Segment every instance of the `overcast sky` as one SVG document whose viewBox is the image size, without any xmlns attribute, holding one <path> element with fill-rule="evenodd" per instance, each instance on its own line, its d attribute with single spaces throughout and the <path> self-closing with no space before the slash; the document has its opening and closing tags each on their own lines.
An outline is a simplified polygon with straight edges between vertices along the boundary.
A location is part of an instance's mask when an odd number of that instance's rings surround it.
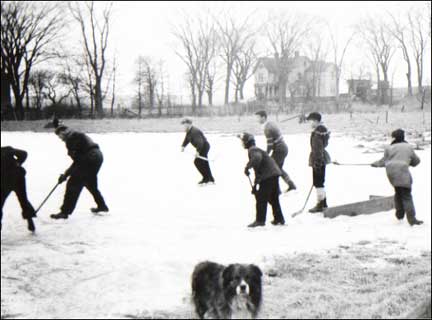
<svg viewBox="0 0 432 320">
<path fill-rule="evenodd" d="M 172 26 L 181 22 L 181 12 L 194 13 L 204 9 L 210 9 L 214 14 L 224 9 L 228 10 L 237 17 L 244 17 L 254 11 L 257 21 L 266 19 L 268 10 L 284 11 L 292 13 L 301 13 L 324 18 L 338 30 L 340 42 L 343 42 L 350 35 L 352 25 L 357 21 L 369 15 L 385 15 L 386 10 L 393 12 L 405 12 L 413 6 L 424 5 L 424 2 L 407 1 L 403 2 L 380 2 L 368 1 L 350 2 L 328 1 L 306 2 L 302 1 L 294 2 L 251 1 L 247 2 L 213 1 L 204 2 L 162 1 L 148 1 L 142 2 L 123 1 L 114 3 L 113 11 L 114 13 L 110 37 L 110 53 L 116 52 L 118 64 L 118 79 L 117 86 L 119 95 L 133 95 L 135 90 L 133 80 L 135 69 L 135 60 L 140 55 L 148 56 L 164 60 L 169 77 L 169 89 L 172 94 L 183 95 L 184 99 L 188 99 L 188 92 L 184 79 L 186 69 L 184 64 L 175 54 L 176 42 L 172 35 Z M 406 85 L 405 75 L 406 65 L 399 52 L 391 62 L 389 76 L 395 71 L 395 86 L 402 87 Z M 353 44 L 347 53 L 344 76 L 348 77 L 353 65 L 359 65 L 362 61 L 366 61 L 366 53 Z M 425 82 L 430 83 L 430 44 L 426 56 L 425 74 L 424 78 Z M 221 80 L 216 96 L 216 103 L 223 102 L 223 84 Z M 246 91 L 246 98 L 253 98 L 253 77 L 249 81 Z M 68 38 L 72 42 L 76 42 L 79 36 L 77 28 L 73 28 Z M 345 79 L 341 79 L 342 92 L 346 88 Z M 416 73 L 414 72 L 412 78 L 414 87 L 416 85 Z M 266 46 L 264 38 L 261 45 Z M 224 77 L 222 69 L 220 76 Z M 373 68 L 369 68 L 373 75 Z M 103 6 L 104 2 L 97 5 Z"/>
</svg>

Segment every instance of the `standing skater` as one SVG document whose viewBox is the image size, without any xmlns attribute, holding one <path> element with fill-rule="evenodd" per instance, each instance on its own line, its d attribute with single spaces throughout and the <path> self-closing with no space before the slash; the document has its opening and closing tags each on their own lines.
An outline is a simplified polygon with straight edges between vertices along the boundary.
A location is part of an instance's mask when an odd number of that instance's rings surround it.
<svg viewBox="0 0 432 320">
<path fill-rule="evenodd" d="M 395 195 L 394 199 L 396 211 L 396 216 L 398 220 L 404 219 L 405 214 L 410 225 L 420 225 L 424 222 L 416 219 L 416 213 L 412 197 L 412 186 L 413 180 L 409 170 L 409 166 L 417 166 L 421 161 L 414 151 L 413 147 L 405 141 L 405 133 L 401 128 L 392 132 L 392 138 L 394 139 L 390 146 L 385 149 L 384 156 L 383 158 L 373 163 L 371 167 L 385 167 L 388 178 L 395 190 Z"/>
<path fill-rule="evenodd" d="M 296 190 L 296 186 L 289 176 L 286 171 L 283 170 L 283 166 L 286 158 L 288 154 L 288 147 L 284 140 L 280 130 L 274 122 L 268 121 L 268 117 L 266 111 L 259 111 L 254 114 L 257 115 L 258 121 L 263 127 L 265 136 L 267 140 L 267 152 L 275 161 L 281 170 L 282 174 L 282 178 L 288 186 L 287 192 L 294 190 Z"/>
<path fill-rule="evenodd" d="M 309 160 L 309 164 L 313 169 L 313 185 L 316 189 L 317 199 L 317 205 L 308 211 L 312 213 L 322 212 L 327 207 L 327 203 L 325 187 L 325 177 L 326 165 L 331 162 L 330 156 L 325 149 L 329 143 L 330 133 L 321 121 L 322 118 L 320 113 L 316 112 L 311 112 L 305 120 L 311 121 L 311 125 L 313 130 L 310 137 L 311 149 Z"/>
<path fill-rule="evenodd" d="M 208 154 L 210 149 L 210 145 L 206 138 L 201 130 L 192 125 L 192 121 L 189 119 L 184 119 L 181 123 L 185 127 L 186 135 L 184 141 L 182 145 L 182 153 L 186 146 L 190 143 L 195 147 L 197 152 L 196 157 L 194 161 L 195 166 L 202 176 L 202 180 L 197 184 L 202 185 L 215 182 L 209 164 L 208 158 Z"/>
<path fill-rule="evenodd" d="M 23 219 L 28 221 L 28 229 L 33 232 L 35 229 L 32 219 L 36 217 L 35 211 L 27 196 L 26 187 L 26 178 L 25 180 L 26 170 L 21 166 L 27 158 L 27 152 L 9 146 L 7 147 L 1 147 L 1 205 L 0 228 L 2 227 L 1 223 L 3 215 L 3 207 L 6 199 L 13 190 L 16 194 L 22 210 L 22 215 Z"/>
<path fill-rule="evenodd" d="M 69 178 L 66 186 L 66 190 L 62 207 L 60 213 L 51 215 L 52 219 L 66 219 L 71 215 L 74 210 L 83 187 L 86 187 L 92 195 L 98 207 L 90 209 L 93 213 L 104 212 L 108 212 L 108 208 L 101 193 L 98 188 L 98 184 L 97 175 L 103 162 L 103 156 L 97 144 L 92 141 L 92 139 L 83 133 L 71 130 L 65 126 L 60 126 L 54 131 L 59 138 L 65 142 L 68 151 L 68 155 L 72 158 L 73 162 L 71 166 L 60 176 L 58 182 L 62 183 Z"/>
<path fill-rule="evenodd" d="M 244 133 L 241 137 L 243 147 L 248 150 L 249 161 L 246 166 L 244 172 L 247 177 L 250 173 L 249 170 L 253 167 L 255 174 L 255 183 L 252 192 L 255 196 L 256 200 L 256 221 L 247 226 L 252 228 L 266 225 L 265 224 L 268 202 L 272 207 L 274 219 L 271 223 L 274 225 L 284 225 L 285 221 L 283 215 L 279 200 L 280 191 L 279 186 L 279 178 L 282 174 L 282 173 L 276 162 L 264 151 L 256 147 L 254 136 L 248 133 Z"/>
</svg>

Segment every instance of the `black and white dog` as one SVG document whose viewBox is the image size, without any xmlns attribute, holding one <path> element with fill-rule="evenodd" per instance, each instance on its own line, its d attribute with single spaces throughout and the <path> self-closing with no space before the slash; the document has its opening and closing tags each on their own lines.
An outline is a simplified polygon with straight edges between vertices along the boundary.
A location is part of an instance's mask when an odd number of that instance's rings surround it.
<svg viewBox="0 0 432 320">
<path fill-rule="evenodd" d="M 192 290 L 193 300 L 197 314 L 202 319 L 256 319 L 261 306 L 262 296 L 262 273 L 258 266 L 252 265 L 232 264 L 227 267 L 213 262 L 204 262 L 197 265 L 194 270 L 192 277 Z"/>
</svg>

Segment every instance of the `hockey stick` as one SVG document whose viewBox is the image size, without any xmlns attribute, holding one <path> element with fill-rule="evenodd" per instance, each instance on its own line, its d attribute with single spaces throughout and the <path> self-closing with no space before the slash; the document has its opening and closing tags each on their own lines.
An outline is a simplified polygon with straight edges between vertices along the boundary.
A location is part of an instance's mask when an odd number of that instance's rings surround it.
<svg viewBox="0 0 432 320">
<path fill-rule="evenodd" d="M 302 116 L 300 115 L 302 114 L 297 114 L 299 115 L 296 115 L 292 117 L 287 118 L 280 121 L 279 122 L 281 123 L 291 120 L 295 119 Z"/>
<path fill-rule="evenodd" d="M 35 212 L 35 215 L 39 212 L 42 207 L 46 202 L 55 190 L 60 184 L 61 183 L 57 183 L 47 196 L 43 201 Z"/>
<path fill-rule="evenodd" d="M 309 192 L 308 196 L 307 196 L 306 200 L 302 209 L 296 212 L 295 212 L 291 215 L 292 217 L 293 218 L 300 214 L 304 211 L 309 199 L 312 192 L 313 186 L 314 185 L 312 185 Z"/>
<path fill-rule="evenodd" d="M 216 160 L 214 159 L 210 159 L 199 155 L 193 154 L 189 152 L 186 152 L 186 153 L 195 157 L 196 158 L 204 160 L 204 161 L 213 162 Z"/>
<path fill-rule="evenodd" d="M 356 163 L 358 164 L 350 163 L 339 163 L 338 161 L 334 161 L 331 163 L 335 165 L 348 166 L 370 166 L 370 164 L 364 164 Z"/>
</svg>

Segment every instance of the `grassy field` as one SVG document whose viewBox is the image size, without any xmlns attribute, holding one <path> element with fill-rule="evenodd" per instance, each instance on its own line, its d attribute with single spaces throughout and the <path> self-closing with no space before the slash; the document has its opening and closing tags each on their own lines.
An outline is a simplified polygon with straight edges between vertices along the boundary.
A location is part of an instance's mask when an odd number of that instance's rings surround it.
<svg viewBox="0 0 432 320">
<path fill-rule="evenodd" d="M 373 113 L 345 113 L 324 115 L 324 121 L 331 131 L 347 134 L 369 133 L 374 134 L 386 134 L 395 129 L 401 127 L 409 131 L 418 132 L 430 131 L 431 125 L 431 111 L 423 113 L 418 112 L 389 112 L 387 119 L 385 112 Z M 90 133 L 129 132 L 178 132 L 183 130 L 179 118 L 171 119 L 112 119 L 90 120 L 65 120 L 65 124 L 75 129 Z M 254 116 L 246 116 L 242 117 L 232 116 L 230 117 L 212 117 L 192 118 L 195 124 L 206 132 L 233 133 L 248 131 L 255 134 L 263 133 Z M 43 128 L 48 121 L 26 121 L 22 122 L 10 121 L 1 122 L 1 131 L 19 131 L 52 132 L 52 129 Z M 271 120 L 277 120 L 284 134 L 306 133 L 310 131 L 309 124 L 300 124 L 297 118 L 292 120 L 284 121 L 293 115 L 279 115 L 279 117 L 271 116 Z"/>
<path fill-rule="evenodd" d="M 351 247 L 340 247 L 321 255 L 305 253 L 289 256 L 277 257 L 273 266 L 264 271 L 263 306 L 260 318 L 288 319 L 300 319 L 304 318 L 325 319 L 359 318 L 370 319 L 403 318 L 420 304 L 431 297 L 431 252 L 425 252 L 420 256 L 412 257 L 408 254 L 401 257 L 399 253 L 405 249 L 398 244 L 382 239 L 380 243 L 361 242 Z M 184 308 L 171 312 L 143 312 L 137 315 L 124 315 L 128 318 L 140 319 L 175 318 L 187 319 L 196 317 L 191 303 L 186 300 Z"/>
</svg>

